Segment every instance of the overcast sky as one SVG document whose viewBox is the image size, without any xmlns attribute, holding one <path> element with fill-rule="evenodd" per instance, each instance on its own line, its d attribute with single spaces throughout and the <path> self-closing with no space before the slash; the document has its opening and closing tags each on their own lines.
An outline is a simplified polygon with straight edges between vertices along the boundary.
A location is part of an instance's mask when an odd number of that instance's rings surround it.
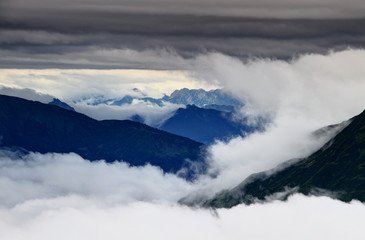
<svg viewBox="0 0 365 240">
<path fill-rule="evenodd" d="M 170 61 L 169 56 L 191 59 L 198 55 L 216 51 L 245 60 L 251 57 L 267 57 L 287 60 L 304 53 L 327 53 L 330 49 L 341 50 L 351 47 L 360 48 L 365 47 L 365 5 L 363 0 L 340 1 L 336 0 L 305 0 L 299 1 L 277 0 L 273 1 L 263 0 L 246 0 L 242 1 L 232 0 L 221 1 L 213 0 L 166 0 L 148 1 L 144 0 L 126 1 L 107 0 L 102 2 L 93 0 L 58 0 L 54 1 L 38 0 L 6 0 L 0 2 L 0 68 L 85 68 L 100 69 L 117 68 L 178 70 L 191 68 L 183 64 Z"/>
<path fill-rule="evenodd" d="M 360 113 L 365 107 L 365 0 L 85 0 L 0 0 L 0 92 L 47 102 L 54 96 L 69 101 L 88 96 L 122 97 L 136 87 L 150 96 L 158 97 L 184 87 L 210 89 L 222 87 L 246 103 L 241 113 L 252 116 L 270 116 L 271 120 L 264 132 L 257 132 L 245 138 L 235 138 L 226 143 L 218 142 L 210 147 L 208 172 L 218 176 L 202 176 L 193 184 L 152 166 L 131 167 L 124 163 L 107 164 L 102 161 L 92 163 L 75 154 L 33 153 L 23 156 L 0 150 L 0 232 L 5 240 L 24 239 L 281 239 L 363 239 L 364 204 L 354 201 L 349 204 L 323 197 L 305 197 L 297 194 L 284 203 L 257 204 L 213 212 L 174 205 L 181 197 L 202 195 L 211 196 L 218 191 L 236 186 L 252 173 L 267 170 L 289 159 L 305 157 L 323 145 L 332 135 L 314 138 L 312 132 L 324 126 L 342 122 Z M 157 108 L 137 104 L 124 108 L 84 108 L 84 112 L 90 112 L 103 119 L 103 114 L 116 115 L 138 109 L 154 120 L 169 113 L 173 107 Z"/>
</svg>

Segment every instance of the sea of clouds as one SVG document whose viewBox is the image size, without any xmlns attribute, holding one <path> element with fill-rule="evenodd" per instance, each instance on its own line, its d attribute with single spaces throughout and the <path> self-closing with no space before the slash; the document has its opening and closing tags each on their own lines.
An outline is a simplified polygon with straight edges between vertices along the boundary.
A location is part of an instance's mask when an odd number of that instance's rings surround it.
<svg viewBox="0 0 365 240">
<path fill-rule="evenodd" d="M 165 174 L 157 168 L 148 165 L 144 167 L 129 167 L 124 163 L 89 162 L 74 154 L 38 154 L 34 153 L 24 156 L 15 156 L 11 153 L 2 150 L 0 161 L 0 185 L 2 190 L 0 196 L 0 225 L 1 239 L 118 239 L 122 238 L 133 239 L 165 239 L 169 238 L 180 239 L 239 239 L 243 238 L 256 239 L 345 239 L 363 239 L 363 222 L 365 218 L 365 206 L 359 202 L 344 203 L 327 197 L 309 197 L 298 194 L 291 196 L 287 202 L 275 201 L 263 204 L 259 203 L 248 206 L 240 205 L 230 209 L 213 210 L 192 208 L 175 204 L 178 199 L 197 187 L 173 175 Z"/>
<path fill-rule="evenodd" d="M 197 193 L 210 196 L 223 189 L 234 187 L 251 174 L 269 169 L 286 160 L 308 156 L 326 142 L 334 133 L 317 137 L 312 132 L 324 126 L 345 121 L 364 110 L 365 93 L 365 51 L 349 49 L 341 52 L 332 52 L 326 55 L 313 54 L 301 56 L 289 62 L 265 59 L 255 59 L 245 63 L 233 58 L 217 53 L 203 55 L 194 60 L 195 70 L 190 72 L 191 76 L 199 81 L 220 85 L 247 103 L 242 110 L 243 114 L 251 116 L 253 123 L 257 116 L 267 116 L 271 119 L 264 132 L 255 133 L 245 138 L 236 138 L 226 143 L 218 142 L 210 147 L 209 172 L 217 177 L 202 176 L 194 182 L 188 182 L 171 174 L 164 174 L 159 168 L 148 165 L 143 167 L 131 167 L 124 163 L 107 164 L 102 161 L 90 162 L 75 154 L 46 154 L 32 153 L 24 155 L 2 151 L 0 157 L 0 227 L 1 239 L 144 239 L 148 238 L 157 239 L 208 239 L 294 239 L 362 239 L 362 226 L 365 219 L 365 205 L 356 201 L 345 203 L 326 197 L 309 197 L 295 194 L 286 202 L 276 201 L 213 211 L 204 209 L 194 209 L 175 204 L 180 198 Z"/>
</svg>

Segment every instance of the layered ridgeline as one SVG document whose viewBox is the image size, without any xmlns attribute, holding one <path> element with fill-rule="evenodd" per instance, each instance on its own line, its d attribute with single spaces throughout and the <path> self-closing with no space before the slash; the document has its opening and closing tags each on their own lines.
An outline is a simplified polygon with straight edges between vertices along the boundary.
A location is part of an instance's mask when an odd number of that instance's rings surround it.
<svg viewBox="0 0 365 240">
<path fill-rule="evenodd" d="M 170 118 L 163 122 L 158 122 L 158 124 L 150 124 L 150 126 L 175 134 L 189 138 L 193 140 L 207 144 L 212 144 L 215 140 L 226 141 L 234 137 L 240 136 L 244 136 L 257 130 L 262 129 L 263 124 L 254 126 L 248 125 L 244 118 L 238 119 L 235 110 L 243 106 L 241 102 L 222 90 L 218 89 L 207 91 L 200 89 L 190 89 L 184 88 L 179 90 L 175 90 L 170 96 L 165 95 L 164 97 L 157 99 L 148 97 L 136 88 L 132 91 L 137 95 L 141 95 L 141 97 L 127 95 L 122 98 L 111 99 L 105 98 L 84 99 L 81 101 L 94 105 L 104 104 L 121 106 L 126 104 L 130 104 L 135 100 L 141 101 L 162 106 L 167 103 L 187 106 L 176 110 Z M 139 115 L 134 115 L 129 119 L 138 122 L 145 123 L 145 119 Z"/>
<path fill-rule="evenodd" d="M 186 137 L 206 144 L 210 144 L 217 140 L 225 141 L 237 136 L 243 136 L 261 128 L 258 126 L 252 126 L 245 124 L 245 119 L 235 119 L 234 113 L 230 112 L 219 111 L 214 109 L 205 109 L 197 107 L 194 105 L 189 105 L 185 108 L 179 108 L 172 117 L 165 121 L 159 128 L 165 131 Z"/>
<path fill-rule="evenodd" d="M 204 204 L 206 207 L 223 208 L 229 208 L 241 203 L 250 204 L 258 200 L 277 199 L 286 199 L 289 195 L 297 192 L 308 195 L 312 194 L 317 195 L 325 194 L 339 199 L 343 201 L 348 202 L 354 199 L 365 202 L 365 111 L 352 119 L 350 124 L 319 150 L 307 158 L 294 163 L 288 163 L 286 168 L 279 170 L 283 165 L 279 169 L 252 175 L 239 185 L 231 190 L 227 190 L 220 193 Z"/>
<path fill-rule="evenodd" d="M 186 108 L 180 108 L 168 119 L 159 126 L 155 126 L 160 129 L 171 133 L 187 137 L 196 141 L 211 145 L 215 140 L 226 141 L 234 137 L 247 135 L 255 131 L 263 129 L 263 122 L 256 125 L 248 125 L 246 119 L 237 119 L 235 111 L 244 105 L 241 102 L 221 89 L 206 91 L 202 89 L 190 89 L 184 88 L 179 90 L 175 90 L 170 96 L 165 95 L 163 98 L 152 101 L 150 98 L 144 98 L 143 101 L 158 102 L 161 106 L 165 102 L 182 105 L 186 105 Z M 143 122 L 143 118 L 139 116 L 133 116 L 132 120 Z"/>
<path fill-rule="evenodd" d="M 104 159 L 108 162 L 117 161 L 124 161 L 134 166 L 140 166 L 148 163 L 160 167 L 166 172 L 176 172 L 194 162 L 203 165 L 203 157 L 201 156 L 204 145 L 195 141 L 146 126 L 146 125 L 127 120 L 119 121 L 115 120 L 97 121 L 79 113 L 61 108 L 56 106 L 9 96 L 0 95 L 0 147 L 17 147 L 42 153 L 52 152 L 63 153 L 75 152 L 84 158 L 90 160 Z"/>
<path fill-rule="evenodd" d="M 147 124 L 152 127 L 192 139 L 193 140 L 207 144 L 211 144 L 216 140 L 225 141 L 237 136 L 244 136 L 254 131 L 262 129 L 264 124 L 258 120 L 256 125 L 248 125 L 246 120 L 234 111 L 242 105 L 239 101 L 220 89 L 206 91 L 202 89 L 189 89 L 185 88 L 180 90 L 176 90 L 169 96 L 165 96 L 160 99 L 155 99 L 147 97 L 144 93 L 135 88 L 129 92 L 142 96 L 138 98 L 127 95 L 121 98 L 110 99 L 101 96 L 81 99 L 74 104 L 76 110 L 92 117 L 99 114 L 94 115 L 89 112 L 84 112 L 78 107 L 78 103 L 93 105 L 116 105 L 121 106 L 126 104 L 130 104 L 136 99 L 143 101 L 147 104 L 164 104 L 169 103 L 178 104 L 176 107 L 186 104 L 194 104 L 182 107 L 171 113 L 170 117 L 165 122 L 165 118 L 154 122 L 146 121 L 145 116 L 135 115 L 130 116 L 129 120 Z M 0 86 L 0 94 L 27 99 L 58 106 L 65 109 L 76 111 L 73 107 L 51 95 L 39 93 L 31 89 L 18 89 L 3 87 Z M 122 107 L 117 109 L 123 116 L 123 111 L 127 112 L 131 111 L 129 107 L 125 108 Z M 108 116 L 105 119 L 112 119 L 116 115 Z M 159 107 L 155 107 L 157 112 Z M 160 111 L 165 111 L 161 107 Z M 110 110 L 111 108 L 105 108 Z"/>
</svg>

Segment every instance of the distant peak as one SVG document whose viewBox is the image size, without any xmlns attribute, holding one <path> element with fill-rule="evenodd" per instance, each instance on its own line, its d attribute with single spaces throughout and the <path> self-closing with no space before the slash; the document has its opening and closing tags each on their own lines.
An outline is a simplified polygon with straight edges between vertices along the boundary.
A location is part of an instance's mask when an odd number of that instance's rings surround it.
<svg viewBox="0 0 365 240">
<path fill-rule="evenodd" d="M 54 105 L 62 108 L 65 109 L 73 111 L 75 111 L 75 109 L 64 102 L 63 102 L 57 98 L 52 98 L 54 99 L 50 102 L 49 103 L 50 105 Z"/>
</svg>

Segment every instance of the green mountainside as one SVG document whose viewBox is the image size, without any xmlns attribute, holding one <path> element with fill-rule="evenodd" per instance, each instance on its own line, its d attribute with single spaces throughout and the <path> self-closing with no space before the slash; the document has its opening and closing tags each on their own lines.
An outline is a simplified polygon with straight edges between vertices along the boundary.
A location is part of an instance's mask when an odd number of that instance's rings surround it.
<svg viewBox="0 0 365 240">
<path fill-rule="evenodd" d="M 64 153 L 74 152 L 86 159 L 91 160 L 103 159 L 109 162 L 116 161 L 124 161 L 134 166 L 140 166 L 148 163 L 160 167 L 166 172 L 176 172 L 191 162 L 204 164 L 201 155 L 204 145 L 187 138 L 168 133 L 142 124 L 127 120 L 123 121 L 111 120 L 97 121 L 82 114 L 55 106 L 8 96 L 0 95 L 0 147 L 19 147 L 31 151 L 43 153 L 51 152 Z"/>
<path fill-rule="evenodd" d="M 217 208 L 229 208 L 241 203 L 250 204 L 258 200 L 264 200 L 271 196 L 275 196 L 285 200 L 291 193 L 298 192 L 307 195 L 311 194 L 316 195 L 328 194 L 343 201 L 348 202 L 354 199 L 365 202 L 365 111 L 359 115 L 351 119 L 351 123 L 319 150 L 307 158 L 297 161 L 293 164 L 287 163 L 288 167 L 275 171 L 274 175 L 268 172 L 264 172 L 252 175 L 239 185 L 231 190 L 227 190 L 218 194 L 212 199 L 206 202 L 203 206 Z"/>
</svg>

